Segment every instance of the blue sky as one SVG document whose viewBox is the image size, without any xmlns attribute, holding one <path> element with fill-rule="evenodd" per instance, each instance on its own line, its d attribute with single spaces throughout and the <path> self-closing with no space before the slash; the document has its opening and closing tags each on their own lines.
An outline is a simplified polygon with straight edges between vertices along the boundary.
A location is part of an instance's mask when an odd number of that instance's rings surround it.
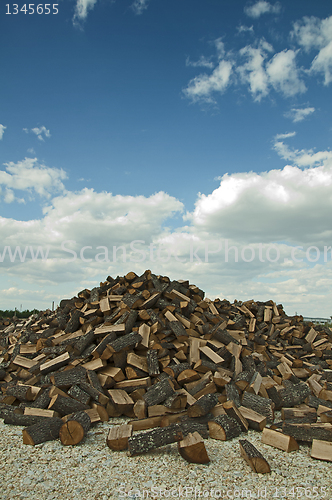
<svg viewBox="0 0 332 500">
<path fill-rule="evenodd" d="M 332 153 L 330 149 L 332 130 L 332 7 L 326 0 L 282 2 L 227 0 L 59 0 L 56 14 L 25 14 L 22 0 L 17 4 L 2 4 L 0 15 L 1 58 L 0 143 L 0 307 L 45 307 L 113 275 L 149 269 L 176 279 L 187 279 L 203 288 L 211 298 L 276 300 L 291 314 L 330 316 L 332 266 L 331 259 Z M 47 258 L 31 260 L 30 246 L 34 253 L 38 246 L 49 252 Z M 18 246 L 27 252 L 22 260 L 8 256 Z M 125 247 L 126 256 L 121 249 L 113 257 L 113 247 Z M 234 246 L 226 259 L 227 247 Z"/>
</svg>

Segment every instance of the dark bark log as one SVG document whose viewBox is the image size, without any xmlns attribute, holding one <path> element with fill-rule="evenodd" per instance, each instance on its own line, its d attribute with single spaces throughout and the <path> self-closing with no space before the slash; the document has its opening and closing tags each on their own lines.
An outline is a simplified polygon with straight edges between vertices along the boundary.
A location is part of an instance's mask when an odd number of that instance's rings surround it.
<svg viewBox="0 0 332 500">
<path fill-rule="evenodd" d="M 317 409 L 320 405 L 328 407 L 332 409 L 332 402 L 330 401 L 326 401 L 320 398 L 318 398 L 312 395 L 310 395 L 305 399 L 305 403 L 310 407 Z"/>
<path fill-rule="evenodd" d="M 298 441 L 312 442 L 313 439 L 315 439 L 332 442 L 332 425 L 328 423 L 312 423 L 314 424 L 307 423 L 303 424 L 291 423 L 289 421 L 285 421 L 282 427 L 283 433 L 284 433 L 293 437 Z"/>
<path fill-rule="evenodd" d="M 227 399 L 229 401 L 233 401 L 235 405 L 239 408 L 241 405 L 241 403 L 238 389 L 234 383 L 230 383 L 225 386 Z"/>
<path fill-rule="evenodd" d="M 251 443 L 246 440 L 239 440 L 241 456 L 243 457 L 250 466 L 254 472 L 259 473 L 270 473 L 271 471 L 270 467 L 268 463 L 263 456 Z"/>
<path fill-rule="evenodd" d="M 142 396 L 147 405 L 150 406 L 156 405 L 161 403 L 174 394 L 174 390 L 170 383 L 170 379 L 168 378 L 164 378 L 152 386 L 148 388 L 146 393 Z"/>
<path fill-rule="evenodd" d="M 89 370 L 87 370 L 87 375 L 89 383 L 92 387 L 101 393 L 103 393 L 103 389 L 101 385 L 97 374 L 96 373 L 96 372 Z"/>
<path fill-rule="evenodd" d="M 56 410 L 62 417 L 69 414 L 74 413 L 88 409 L 90 409 L 88 405 L 81 403 L 70 397 L 66 397 L 58 394 L 52 398 L 48 409 Z"/>
<path fill-rule="evenodd" d="M 49 419 L 49 417 L 37 416 L 28 415 L 20 414 L 13 412 L 11 414 L 7 414 L 4 419 L 4 423 L 6 424 L 23 426 L 27 426 L 34 425 Z"/>
<path fill-rule="evenodd" d="M 273 387 L 267 389 L 267 392 L 269 397 L 273 402 L 275 405 L 275 409 L 278 410 L 282 407 L 283 401 L 281 396 L 280 393 L 275 386 L 271 386 Z"/>
<path fill-rule="evenodd" d="M 66 332 L 64 333 L 72 333 L 78 330 L 80 326 L 80 323 L 79 318 L 84 315 L 83 314 L 80 310 L 74 310 L 71 315 L 71 317 L 66 326 L 64 331 Z"/>
<path fill-rule="evenodd" d="M 79 387 L 93 399 L 93 400 L 102 405 L 106 405 L 109 399 L 104 393 L 103 390 L 99 391 L 96 389 L 91 385 L 86 382 L 79 383 Z M 69 390 L 68 393 L 69 395 Z"/>
<path fill-rule="evenodd" d="M 93 356 L 96 357 L 100 357 L 103 353 L 107 347 L 108 344 L 114 341 L 117 337 L 116 333 L 114 332 L 112 332 L 107 335 L 104 338 L 97 346 L 94 350 L 93 352 Z"/>
<path fill-rule="evenodd" d="M 89 405 L 91 399 L 90 395 L 77 385 L 74 385 L 67 391 L 69 396 L 82 403 L 86 405 Z"/>
<path fill-rule="evenodd" d="M 311 391 L 308 385 L 304 383 L 299 383 L 280 390 L 280 395 L 282 399 L 282 407 L 292 407 L 303 403 L 308 396 L 311 395 Z"/>
<path fill-rule="evenodd" d="M 231 335 L 225 330 L 217 329 L 214 333 L 213 338 L 214 338 L 219 341 L 226 345 L 227 345 L 231 342 L 236 343 L 234 344 L 239 344 L 239 342 Z"/>
<path fill-rule="evenodd" d="M 244 392 L 242 400 L 242 405 L 255 411 L 260 414 L 265 416 L 267 419 L 267 423 L 269 424 L 273 423 L 274 417 L 274 404 L 272 400 L 264 398 L 258 395 L 246 392 Z"/>
<path fill-rule="evenodd" d="M 48 441 L 54 440 L 58 438 L 60 429 L 63 424 L 62 419 L 55 417 L 51 418 L 47 418 L 24 429 L 23 432 L 23 444 L 36 445 Z"/>
<path fill-rule="evenodd" d="M 164 372 L 174 378 L 177 378 L 179 374 L 183 371 L 191 368 L 191 367 L 189 363 L 180 363 L 176 365 L 173 364 L 168 366 L 164 370 Z"/>
<path fill-rule="evenodd" d="M 89 332 L 84 335 L 80 336 L 77 340 L 75 340 L 67 347 L 67 351 L 71 353 L 75 356 L 80 356 L 85 350 L 93 341 L 95 337 L 94 332 L 95 331 L 91 330 Z"/>
<path fill-rule="evenodd" d="M 131 333 L 133 328 L 134 327 L 137 320 L 138 315 L 138 311 L 136 310 L 131 310 L 126 320 L 125 325 L 125 334 Z"/>
<path fill-rule="evenodd" d="M 74 414 L 62 425 L 59 432 L 59 436 L 62 444 L 67 445 L 75 445 L 82 441 L 88 432 L 91 425 L 91 421 L 87 413 L 83 411 Z"/>
<path fill-rule="evenodd" d="M 153 430 L 145 433 L 133 436 L 128 439 L 128 446 L 130 455 L 132 456 L 147 452 L 165 445 L 180 441 L 191 432 L 195 432 L 197 430 L 197 426 L 191 422 L 185 422 L 187 423 L 176 424 L 172 424 L 166 427 L 153 429 Z"/>
<path fill-rule="evenodd" d="M 130 333 L 116 339 L 108 344 L 108 348 L 109 348 L 111 352 L 118 352 L 122 351 L 122 350 L 141 342 L 142 338 L 143 337 L 139 334 L 135 332 Z"/>
<path fill-rule="evenodd" d="M 87 371 L 83 368 L 78 366 L 69 370 L 64 371 L 56 373 L 50 377 L 51 382 L 57 387 L 61 388 L 65 388 L 81 382 L 86 381 L 86 375 Z"/>
<path fill-rule="evenodd" d="M 48 406 L 51 400 L 51 398 L 48 393 L 49 392 L 48 390 L 44 390 L 36 399 L 35 401 L 31 402 L 31 406 L 35 408 L 46 409 Z"/>
<path fill-rule="evenodd" d="M 29 399 L 29 395 L 31 394 L 31 390 L 30 386 L 26 385 L 15 385 L 17 386 L 8 387 L 6 393 L 8 396 L 12 396 L 16 397 L 19 401 L 30 401 L 32 400 L 31 396 Z"/>
<path fill-rule="evenodd" d="M 183 325 L 178 321 L 172 321 L 168 323 L 168 324 L 173 333 L 175 334 L 177 338 L 182 337 L 188 337 L 188 335 Z"/>
<path fill-rule="evenodd" d="M 156 350 L 152 349 L 151 349 L 147 351 L 147 360 L 148 370 L 149 376 L 156 376 L 160 374 L 159 364 L 158 359 L 158 354 Z"/>
<path fill-rule="evenodd" d="M 209 430 L 209 435 L 211 438 L 225 441 L 231 439 L 240 435 L 242 431 L 240 426 L 238 422 L 233 418 L 227 415 L 219 415 L 219 416 L 208 422 Z"/>
<path fill-rule="evenodd" d="M 210 411 L 218 402 L 218 396 L 215 394 L 206 394 L 197 400 L 193 405 L 189 407 L 187 413 L 189 417 L 200 417 L 204 415 L 207 415 Z"/>
</svg>

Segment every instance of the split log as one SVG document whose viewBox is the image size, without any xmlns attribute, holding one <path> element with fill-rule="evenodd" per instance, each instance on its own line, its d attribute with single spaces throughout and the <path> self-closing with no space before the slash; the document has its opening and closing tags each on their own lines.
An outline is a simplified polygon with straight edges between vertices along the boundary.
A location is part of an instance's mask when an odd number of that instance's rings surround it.
<svg viewBox="0 0 332 500">
<path fill-rule="evenodd" d="M 315 439 L 314 438 L 312 442 L 311 457 L 313 458 L 332 462 L 332 444 L 331 442 Z"/>
<path fill-rule="evenodd" d="M 206 394 L 197 400 L 193 405 L 188 408 L 188 412 L 187 412 L 189 417 L 200 417 L 204 415 L 207 415 L 211 410 L 218 402 L 218 396 L 215 394 Z"/>
<path fill-rule="evenodd" d="M 226 385 L 226 392 L 227 400 L 229 401 L 233 401 L 236 406 L 240 408 L 241 404 L 239 393 L 237 388 L 235 384 L 234 383 L 230 383 Z"/>
<path fill-rule="evenodd" d="M 84 404 L 89 405 L 90 399 L 90 395 L 77 385 L 73 385 L 68 391 L 68 395 L 71 397 Z"/>
<path fill-rule="evenodd" d="M 259 432 L 260 432 L 265 428 L 267 421 L 266 417 L 265 416 L 258 413 L 250 408 L 247 408 L 241 405 L 238 409 L 242 416 L 245 418 L 249 425 L 249 427 Z"/>
<path fill-rule="evenodd" d="M 147 363 L 149 376 L 153 376 L 154 377 L 159 375 L 160 373 L 158 358 L 158 354 L 156 350 L 152 349 L 151 349 L 147 351 Z"/>
<path fill-rule="evenodd" d="M 247 432 L 249 427 L 249 425 L 247 421 L 236 406 L 233 401 L 228 401 L 222 404 L 228 416 L 234 418 L 238 423 L 240 427 L 243 432 Z"/>
<path fill-rule="evenodd" d="M 91 421 L 89 415 L 85 411 L 81 411 L 71 416 L 61 427 L 59 432 L 59 436 L 61 441 L 63 445 L 75 445 L 81 442 L 86 435 L 91 425 Z"/>
<path fill-rule="evenodd" d="M 89 406 L 69 397 L 65 397 L 59 394 L 53 396 L 49 405 L 48 408 L 57 411 L 62 417 L 69 414 L 74 413 L 88 409 L 89 409 Z"/>
<path fill-rule="evenodd" d="M 178 449 L 180 454 L 187 462 L 192 463 L 198 463 L 202 464 L 209 463 L 210 460 L 207 453 L 204 443 L 204 441 L 198 432 L 194 432 L 193 434 L 189 433 L 185 438 L 178 443 Z"/>
<path fill-rule="evenodd" d="M 299 449 L 299 445 L 293 437 L 277 431 L 272 429 L 264 428 L 262 435 L 262 443 L 269 445 L 287 452 L 295 451 Z"/>
<path fill-rule="evenodd" d="M 328 423 L 299 424 L 295 423 L 296 424 L 289 423 L 285 421 L 282 427 L 283 432 L 295 438 L 295 440 L 300 441 L 311 442 L 315 439 L 332 442 L 332 425 Z"/>
<path fill-rule="evenodd" d="M 53 418 L 47 418 L 34 424 L 27 427 L 22 431 L 23 435 L 23 444 L 36 445 L 48 441 L 56 440 L 59 436 L 60 429 L 63 424 L 62 419 L 55 417 Z"/>
<path fill-rule="evenodd" d="M 297 384 L 293 384 L 284 389 L 280 389 L 280 395 L 282 399 L 282 406 L 287 408 L 296 406 L 304 402 L 305 400 L 311 393 L 309 386 L 303 382 Z"/>
<path fill-rule="evenodd" d="M 241 428 L 238 422 L 233 418 L 227 415 L 220 415 L 211 420 L 208 423 L 209 431 L 209 435 L 211 438 L 224 441 L 229 440 L 240 435 L 241 433 Z"/>
<path fill-rule="evenodd" d="M 126 424 L 122 424 L 124 425 L 116 426 L 112 427 L 110 430 L 106 440 L 108 447 L 115 451 L 124 450 L 128 448 L 128 439 L 132 436 L 133 426 Z"/>
<path fill-rule="evenodd" d="M 263 456 L 249 441 L 245 440 L 239 440 L 241 456 L 243 457 L 254 472 L 259 473 L 270 473 L 271 471 L 270 467 L 268 463 Z"/>
<path fill-rule="evenodd" d="M 274 404 L 271 399 L 264 398 L 258 395 L 246 392 L 244 392 L 242 400 L 242 405 L 255 411 L 260 414 L 265 416 L 269 425 L 274 421 Z"/>
<path fill-rule="evenodd" d="M 170 379 L 168 378 L 164 378 L 152 386 L 148 388 L 146 393 L 142 396 L 147 405 L 150 406 L 156 405 L 161 403 L 174 394 L 174 390 L 170 383 Z"/>
<path fill-rule="evenodd" d="M 86 370 L 79 366 L 69 370 L 58 372 L 50 376 L 51 383 L 57 387 L 66 388 L 84 381 L 86 381 Z"/>
</svg>

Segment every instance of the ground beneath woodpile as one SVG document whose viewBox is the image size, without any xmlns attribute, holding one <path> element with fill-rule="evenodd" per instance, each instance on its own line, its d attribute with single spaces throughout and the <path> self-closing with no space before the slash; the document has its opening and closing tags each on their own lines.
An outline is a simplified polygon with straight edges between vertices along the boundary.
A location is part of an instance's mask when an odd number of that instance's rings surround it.
<svg viewBox="0 0 332 500">
<path fill-rule="evenodd" d="M 149 498 L 154 499 L 163 498 L 247 498 L 272 500 L 276 498 L 287 500 L 301 499 L 332 500 L 332 486 L 331 463 L 311 459 L 309 446 L 301 445 L 299 451 L 287 453 L 261 443 L 261 434 L 250 430 L 247 436 L 241 435 L 241 439 L 246 438 L 258 448 L 270 465 L 271 474 L 255 474 L 240 455 L 238 438 L 225 442 L 209 439 L 204 441 L 210 460 L 208 465 L 189 464 L 179 456 L 176 444 L 169 445 L 145 455 L 130 457 L 126 451 L 114 452 L 106 446 L 106 437 L 111 426 L 126 423 L 129 419 L 123 417 L 95 425 L 89 432 L 86 439 L 77 446 L 63 446 L 59 440 L 45 443 L 35 446 L 24 445 L 22 439 L 22 427 L 6 425 L 0 419 L 0 462 L 1 466 L 0 485 L 0 500 L 74 500 L 78 499 L 95 500 Z"/>
</svg>

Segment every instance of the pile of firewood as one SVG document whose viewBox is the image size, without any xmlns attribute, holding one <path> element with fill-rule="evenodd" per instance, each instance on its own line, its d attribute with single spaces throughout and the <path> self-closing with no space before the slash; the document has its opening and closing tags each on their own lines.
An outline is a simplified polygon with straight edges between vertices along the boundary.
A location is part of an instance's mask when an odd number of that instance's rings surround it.
<svg viewBox="0 0 332 500">
<path fill-rule="evenodd" d="M 94 423 L 123 415 L 132 419 L 126 424 L 111 427 L 106 443 L 113 450 L 129 449 L 130 456 L 142 453 L 177 441 L 180 454 L 189 461 L 207 463 L 209 459 L 204 444 L 204 438 L 228 440 L 247 432 L 249 427 L 262 433 L 262 442 L 289 452 L 298 449 L 297 440 L 312 443 L 312 457 L 332 461 L 332 331 L 328 327 L 304 322 L 302 316 L 287 317 L 282 307 L 273 302 L 212 300 L 204 298 L 204 292 L 187 281 L 174 281 L 147 271 L 141 277 L 130 271 L 125 277 L 109 278 L 97 288 L 81 291 L 75 298 L 62 300 L 55 312 L 45 311 L 26 320 L 10 324 L 0 330 L 0 416 L 6 424 L 23 425 L 23 442 L 32 445 L 59 438 L 64 445 L 72 445 L 80 442 Z M 256 472 L 270 472 L 269 466 L 257 449 L 248 441 L 240 439 L 240 452 Z M 281 410 L 281 422 L 275 422 L 275 410 Z"/>
</svg>

